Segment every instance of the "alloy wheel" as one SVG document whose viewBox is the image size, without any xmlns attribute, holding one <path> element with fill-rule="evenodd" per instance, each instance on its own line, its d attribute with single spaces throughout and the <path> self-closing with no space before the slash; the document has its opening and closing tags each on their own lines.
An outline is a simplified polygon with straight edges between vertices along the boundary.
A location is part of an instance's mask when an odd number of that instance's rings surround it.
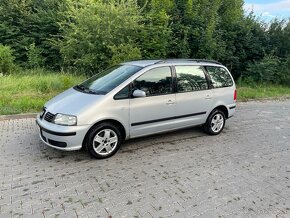
<svg viewBox="0 0 290 218">
<path fill-rule="evenodd" d="M 222 114 L 218 113 L 214 115 L 211 121 L 211 128 L 214 133 L 218 133 L 219 132 L 223 129 L 224 123 L 224 116 L 223 118 Z"/>
<path fill-rule="evenodd" d="M 104 156 L 108 155 L 114 151 L 118 143 L 118 137 L 116 133 L 116 132 L 111 129 L 104 129 L 97 133 L 93 141 L 93 148 L 96 153 L 100 155 Z"/>
</svg>

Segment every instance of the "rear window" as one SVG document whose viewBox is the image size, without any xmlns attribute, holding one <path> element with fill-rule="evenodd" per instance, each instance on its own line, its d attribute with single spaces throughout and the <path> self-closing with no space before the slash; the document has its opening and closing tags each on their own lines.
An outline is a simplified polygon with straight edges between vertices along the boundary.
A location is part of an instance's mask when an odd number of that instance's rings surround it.
<svg viewBox="0 0 290 218">
<path fill-rule="evenodd" d="M 209 73 L 211 80 L 213 88 L 220 88 L 233 86 L 233 82 L 231 77 L 227 71 L 224 68 L 220 67 L 215 67 L 210 66 L 206 67 L 208 73 Z"/>
</svg>

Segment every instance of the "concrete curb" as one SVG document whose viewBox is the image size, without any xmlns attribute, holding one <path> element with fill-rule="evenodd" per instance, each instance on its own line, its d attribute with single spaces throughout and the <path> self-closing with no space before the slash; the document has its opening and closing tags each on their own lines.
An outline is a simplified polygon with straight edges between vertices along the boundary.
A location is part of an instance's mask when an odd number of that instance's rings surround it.
<svg viewBox="0 0 290 218">
<path fill-rule="evenodd" d="M 36 117 L 38 113 L 28 113 L 26 114 L 7 115 L 0 115 L 0 121 L 10 120 L 17 119 L 23 119 L 32 118 L 36 118 Z"/>
<path fill-rule="evenodd" d="M 243 100 L 238 100 L 238 103 L 253 102 L 260 102 L 275 101 L 283 101 L 290 100 L 290 96 L 286 96 L 284 97 L 280 97 L 264 98 L 251 99 Z"/>
</svg>

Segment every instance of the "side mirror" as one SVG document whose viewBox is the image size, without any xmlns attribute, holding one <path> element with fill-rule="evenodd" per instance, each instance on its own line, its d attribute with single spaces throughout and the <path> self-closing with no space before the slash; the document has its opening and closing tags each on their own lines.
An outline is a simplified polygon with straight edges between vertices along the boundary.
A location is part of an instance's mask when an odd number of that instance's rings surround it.
<svg viewBox="0 0 290 218">
<path fill-rule="evenodd" d="M 133 97 L 139 98 L 144 97 L 146 97 L 146 93 L 143 91 L 138 89 L 133 92 Z"/>
</svg>

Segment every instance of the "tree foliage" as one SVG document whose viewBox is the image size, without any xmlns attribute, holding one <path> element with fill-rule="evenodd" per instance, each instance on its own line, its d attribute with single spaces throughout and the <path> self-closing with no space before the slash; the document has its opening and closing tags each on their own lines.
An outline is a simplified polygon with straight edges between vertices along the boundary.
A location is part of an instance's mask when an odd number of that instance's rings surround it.
<svg viewBox="0 0 290 218">
<path fill-rule="evenodd" d="M 61 62 L 60 63 L 61 57 L 58 48 L 54 46 L 51 42 L 59 33 L 59 26 L 58 22 L 63 19 L 63 11 L 65 11 L 65 1 L 51 0 L 0 0 L 0 43 L 8 45 L 14 49 L 17 63 L 23 66 L 27 66 L 29 47 L 33 44 L 44 52 L 42 54 L 46 66 L 51 67 L 55 67 L 60 66 Z"/>
<path fill-rule="evenodd" d="M 32 43 L 27 49 L 27 57 L 28 67 L 32 68 L 36 68 L 43 67 L 44 63 L 44 60 L 42 54 L 44 52 L 37 47 L 36 47 L 35 43 Z"/>
<path fill-rule="evenodd" d="M 270 23 L 264 23 L 252 13 L 246 16 L 243 8 L 244 0 L 100 0 L 0 0 L 0 43 L 13 49 L 15 57 L 15 63 L 24 67 L 42 67 L 56 69 L 66 68 L 93 74 L 111 65 L 128 60 L 136 59 L 185 58 L 198 58 L 215 59 L 226 65 L 231 71 L 235 79 L 242 78 L 250 78 L 256 82 L 288 83 L 290 70 L 290 21 L 275 19 Z"/>
<path fill-rule="evenodd" d="M 1 44 L 0 45 L 0 74 L 8 74 L 13 70 L 14 66 L 14 61 L 15 57 L 13 55 L 13 51 L 9 46 L 5 46 Z"/>
<path fill-rule="evenodd" d="M 59 41 L 59 47 L 66 66 L 78 68 L 84 70 L 89 73 L 92 72 L 97 72 L 107 67 L 111 62 L 112 57 L 116 58 L 116 51 L 124 53 L 119 54 L 119 59 L 122 55 L 122 59 L 127 59 L 125 55 L 128 55 L 128 58 L 132 58 L 131 54 L 127 51 L 123 49 L 125 45 L 136 52 L 138 50 L 136 47 L 136 36 L 140 30 L 139 21 L 141 18 L 139 13 L 139 9 L 135 1 L 108 1 L 108 2 L 89 0 L 83 0 L 78 2 L 70 0 L 68 3 L 68 10 L 66 13 L 66 19 L 61 22 L 61 29 L 63 33 L 63 39 Z M 141 55 L 137 55 L 138 59 Z"/>
</svg>

